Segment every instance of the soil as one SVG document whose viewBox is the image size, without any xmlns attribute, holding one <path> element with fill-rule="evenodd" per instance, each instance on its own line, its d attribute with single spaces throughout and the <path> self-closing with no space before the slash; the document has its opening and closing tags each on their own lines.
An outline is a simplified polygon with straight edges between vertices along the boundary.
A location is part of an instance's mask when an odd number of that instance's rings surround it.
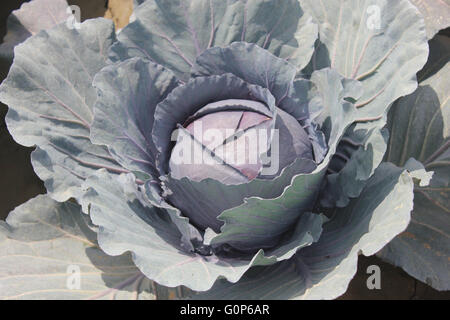
<svg viewBox="0 0 450 320">
<path fill-rule="evenodd" d="M 128 24 L 129 18 L 132 12 L 133 8 L 133 0 L 108 0 L 108 8 L 104 15 L 105 18 L 108 18 L 113 20 L 116 26 L 116 28 L 120 29 L 124 27 Z"/>
<path fill-rule="evenodd" d="M 399 299 L 403 300 L 414 299 L 441 299 L 450 300 L 450 292 L 439 292 L 407 275 L 404 271 L 388 264 L 375 257 L 366 257 L 360 256 L 358 266 L 358 272 L 350 284 L 346 294 L 339 298 L 343 300 L 358 299 Z M 25 148 L 15 143 L 9 133 L 4 122 L 4 117 L 7 109 L 4 105 L 0 105 L 0 171 L 2 175 L 0 182 L 0 219 L 5 219 L 8 213 L 17 206 L 40 193 L 45 193 L 44 185 L 36 176 L 30 163 L 30 154 L 33 148 Z M 123 28 L 127 23 L 132 10 L 133 0 L 69 0 L 70 5 L 77 5 L 81 7 L 82 20 L 102 16 L 113 20 L 117 28 Z M 24 0 L 7 0 L 0 3 L 0 39 L 2 39 L 6 31 L 6 20 L 11 11 L 17 9 Z M 366 272 L 369 265 L 378 265 L 381 270 L 381 290 L 368 290 L 366 283 L 369 276 Z M 0 83 L 6 75 L 9 68 L 0 65 Z"/>
</svg>

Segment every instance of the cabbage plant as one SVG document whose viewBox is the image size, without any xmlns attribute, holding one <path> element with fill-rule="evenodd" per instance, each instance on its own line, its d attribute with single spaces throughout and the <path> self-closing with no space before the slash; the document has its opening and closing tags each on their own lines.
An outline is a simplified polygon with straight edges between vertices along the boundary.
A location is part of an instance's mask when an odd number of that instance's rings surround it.
<svg viewBox="0 0 450 320">
<path fill-rule="evenodd" d="M 424 17 L 412 0 L 329 0 L 325 2 L 313 0 L 140 0 L 131 23 L 117 35 L 112 22 L 101 18 L 85 21 L 80 28 L 71 28 L 64 22 L 37 33 L 15 48 L 10 74 L 0 87 L 0 100 L 9 107 L 6 123 L 16 143 L 35 148 L 31 160 L 36 174 L 44 181 L 47 192 L 16 208 L 0 227 L 0 271 L 0 298 L 143 298 L 248 299 L 333 299 L 342 295 L 356 272 L 358 255 L 378 255 L 405 269 L 408 273 L 440 290 L 449 290 L 448 143 L 448 73 L 449 41 L 447 36 L 434 34 L 446 25 L 436 25 L 433 17 Z M 433 14 L 448 14 L 433 1 Z M 68 284 L 66 271 L 79 280 Z M 43 273 L 52 277 L 43 283 Z"/>
</svg>

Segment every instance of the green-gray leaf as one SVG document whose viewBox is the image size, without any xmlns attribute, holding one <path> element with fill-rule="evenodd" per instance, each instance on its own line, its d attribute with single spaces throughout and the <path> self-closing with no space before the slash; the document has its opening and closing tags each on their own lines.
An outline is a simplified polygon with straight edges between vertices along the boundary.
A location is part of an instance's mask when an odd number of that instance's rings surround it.
<svg viewBox="0 0 450 320">
<path fill-rule="evenodd" d="M 346 208 L 336 209 L 330 221 L 324 225 L 324 229 L 318 242 L 301 250 L 290 260 L 267 267 L 252 268 L 238 283 L 232 284 L 224 280 L 218 281 L 210 292 L 195 296 L 200 299 L 335 299 L 345 292 L 350 281 L 356 272 L 358 255 L 361 253 L 367 256 L 374 254 L 393 238 L 405 229 L 408 225 L 413 204 L 413 185 L 412 176 L 406 171 L 389 164 L 382 164 L 368 182 L 360 197 L 351 200 Z"/>
<path fill-rule="evenodd" d="M 446 28 L 450 26 L 450 0 L 410 0 L 419 10 L 423 15 L 425 19 L 426 26 L 428 38 L 431 39 L 441 30 Z"/>
<path fill-rule="evenodd" d="M 83 22 L 80 30 L 70 29 L 63 23 L 50 30 L 42 31 L 15 48 L 15 59 L 7 78 L 0 87 L 0 100 L 10 107 L 5 120 L 9 130 L 16 142 L 29 147 L 36 145 L 39 146 L 32 159 L 36 173 L 44 181 L 49 192 L 54 199 L 61 201 L 80 196 L 79 187 L 86 176 L 100 168 L 107 168 L 112 172 L 121 173 L 126 171 L 114 161 L 104 147 L 92 145 L 89 139 L 91 122 L 93 118 L 93 106 L 97 96 L 92 84 L 93 77 L 106 63 L 106 50 L 115 39 L 114 27 L 111 21 L 101 18 Z"/>
<path fill-rule="evenodd" d="M 238 206 L 224 211 L 218 218 L 225 222 L 221 229 L 221 233 L 211 241 L 212 244 L 231 243 L 236 247 L 248 250 L 257 248 L 275 241 L 277 236 L 285 232 L 288 228 L 303 212 L 311 210 L 317 198 L 318 193 L 332 156 L 335 154 L 337 146 L 345 131 L 354 121 L 356 112 L 354 105 L 345 99 L 351 95 L 358 95 L 357 85 L 351 86 L 352 90 L 343 84 L 348 81 L 331 68 L 314 72 L 310 80 L 315 84 L 316 98 L 322 106 L 321 112 L 317 115 L 315 120 L 320 123 L 328 141 L 328 153 L 320 165 L 312 173 L 295 175 L 280 195 L 268 198 L 263 198 L 255 196 L 245 198 L 244 203 Z M 281 219 L 280 223 L 261 223 L 261 221 L 267 221 Z"/>
<path fill-rule="evenodd" d="M 318 239 L 323 221 L 320 215 L 308 214 L 298 222 L 298 232 L 285 241 L 282 246 L 275 249 L 266 251 L 260 250 L 254 255 L 247 255 L 237 258 L 220 257 L 215 255 L 202 255 L 186 247 L 182 240 L 183 236 L 180 231 L 181 217 L 177 226 L 167 211 L 162 208 L 155 206 L 144 197 L 142 193 L 137 187 L 132 174 L 116 176 L 109 174 L 104 170 L 100 170 L 85 181 L 84 186 L 86 192 L 82 200 L 82 205 L 89 208 L 89 214 L 94 224 L 99 226 L 98 241 L 101 248 L 108 254 L 113 256 L 120 255 L 128 251 L 132 252 L 133 261 L 143 274 L 149 278 L 164 286 L 171 287 L 182 285 L 197 291 L 205 291 L 210 289 L 218 278 L 225 278 L 232 282 L 238 281 L 245 272 L 253 266 L 267 266 L 291 257 L 300 248 L 309 245 Z"/>
<path fill-rule="evenodd" d="M 156 105 L 164 99 L 177 86 L 178 82 L 172 73 L 161 66 L 148 61 L 137 58 L 133 58 L 126 61 L 105 67 L 95 76 L 93 84 L 98 93 L 98 98 L 95 104 L 94 113 L 94 119 L 90 136 L 93 143 L 106 145 L 111 154 L 121 165 L 132 171 L 139 171 L 156 177 L 160 176 L 156 170 L 156 148 L 152 139 L 152 132 Z"/>
<path fill-rule="evenodd" d="M 25 2 L 20 9 L 13 11 L 9 17 L 7 22 L 8 32 L 3 40 L 3 42 L 0 46 L 0 58 L 12 62 L 14 54 L 14 47 L 24 41 L 29 37 L 38 33 L 39 31 L 51 28 L 62 22 L 67 20 L 69 16 L 67 12 L 68 5 L 66 0 L 35 0 L 30 2 Z"/>
<path fill-rule="evenodd" d="M 414 94 L 401 99 L 392 107 L 388 123 L 391 133 L 391 139 L 386 160 L 403 166 L 411 156 L 420 161 L 428 171 L 434 171 L 434 175 L 429 186 L 416 185 L 414 207 L 411 223 L 406 232 L 398 237 L 379 254 L 383 258 L 401 267 L 408 273 L 438 290 L 450 290 L 450 284 L 450 188 L 449 184 L 450 178 L 450 104 L 449 100 L 450 80 L 449 46 L 450 41 L 447 37 L 437 36 L 430 44 L 433 58 L 421 73 L 424 79 Z M 436 72 L 436 65 L 442 65 L 443 61 L 446 65 Z"/>
<path fill-rule="evenodd" d="M 71 202 L 63 203 L 57 203 L 46 195 L 40 195 L 13 210 L 5 222 L 0 222 L 0 299 L 112 299 L 153 299 L 150 283 L 133 264 L 129 255 L 124 255 L 117 257 L 109 257 L 99 249 L 96 242 L 96 234 L 86 215 L 82 214 L 79 206 Z"/>
<path fill-rule="evenodd" d="M 226 47 L 217 47 L 204 51 L 196 60 L 194 66 L 191 71 L 194 77 L 200 76 L 223 75 L 221 74 L 231 73 L 249 83 L 254 84 L 269 89 L 271 94 L 275 97 L 277 105 L 287 94 L 297 72 L 296 68 L 285 60 L 272 55 L 269 51 L 263 49 L 256 45 L 243 42 L 236 42 Z"/>
<path fill-rule="evenodd" d="M 300 70 L 308 63 L 313 52 L 314 43 L 317 38 L 317 25 L 312 22 L 310 16 L 304 13 L 297 0 L 275 0 L 271 1 L 257 0 L 177 0 L 171 1 L 153 0 L 146 1 L 135 10 L 136 20 L 123 29 L 119 36 L 120 43 L 114 45 L 111 52 L 111 59 L 115 61 L 126 59 L 133 56 L 146 57 L 172 70 L 181 79 L 185 81 L 189 78 L 189 72 L 197 56 L 207 49 L 212 47 L 228 45 L 236 41 L 244 41 L 250 43 L 255 43 L 280 57 L 288 60 Z"/>
<path fill-rule="evenodd" d="M 387 129 L 383 128 L 387 120 L 381 119 L 373 122 L 357 123 L 351 126 L 346 132 L 330 165 L 329 170 L 330 174 L 327 177 L 327 184 L 321 196 L 321 205 L 331 208 L 335 206 L 344 207 L 348 204 L 350 198 L 355 198 L 359 196 L 367 181 L 373 174 L 375 170 L 382 161 L 387 147 L 388 136 L 389 136 Z"/>
<path fill-rule="evenodd" d="M 359 119 L 369 119 L 381 117 L 391 104 L 400 97 L 411 93 L 417 88 L 416 74 L 426 63 L 428 55 L 427 40 L 424 21 L 417 9 L 408 0 L 329 0 L 325 1 L 307 0 L 301 3 L 306 12 L 312 15 L 315 20 L 319 25 L 320 41 L 310 64 L 310 69 L 315 70 L 330 66 L 338 71 L 347 78 L 360 80 L 364 88 L 364 94 L 358 101 L 356 105 L 360 110 Z"/>
</svg>

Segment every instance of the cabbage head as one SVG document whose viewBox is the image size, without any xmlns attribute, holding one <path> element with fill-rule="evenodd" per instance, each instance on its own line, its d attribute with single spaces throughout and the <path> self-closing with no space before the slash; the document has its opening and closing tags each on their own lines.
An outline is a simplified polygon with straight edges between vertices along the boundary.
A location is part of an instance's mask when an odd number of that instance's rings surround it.
<svg viewBox="0 0 450 320">
<path fill-rule="evenodd" d="M 406 147 L 397 160 L 382 162 L 388 148 L 393 155 L 397 148 L 389 143 L 389 128 L 398 148 L 409 144 L 409 130 L 401 131 L 408 125 L 399 113 L 392 124 L 387 112 L 398 99 L 413 94 L 418 86 L 416 74 L 424 67 L 430 53 L 424 19 L 418 9 L 407 0 L 328 0 L 324 2 L 313 0 L 146 0 L 136 7 L 130 24 L 116 34 L 112 22 L 101 18 L 84 21 L 79 28 L 69 28 L 65 22 L 37 33 L 15 48 L 10 74 L 0 87 L 0 100 L 10 108 L 6 118 L 9 131 L 19 144 L 36 148 L 31 157 L 35 172 L 45 183 L 48 194 L 31 200 L 11 213 L 6 223 L 0 225 L 0 256 L 21 267 L 8 273 L 48 271 L 48 261 L 33 267 L 26 258 L 16 262 L 12 256 L 31 255 L 21 242 L 53 241 L 53 254 L 75 266 L 79 260 L 91 266 L 81 268 L 82 282 L 89 277 L 89 268 L 104 270 L 103 285 L 118 291 L 132 285 L 139 295 L 167 288 L 182 288 L 182 295 L 202 299 L 334 299 L 344 293 L 357 268 L 358 255 L 375 255 L 410 225 L 415 189 L 429 185 L 433 169 L 420 163 L 439 151 L 435 159 L 448 151 L 448 140 L 429 139 L 419 155 Z M 19 285 L 3 282 L 0 277 L 0 297 L 16 297 Z M 444 260 L 444 271 L 433 278 L 436 283 L 449 285 Z M 90 288 L 93 297 L 103 297 L 111 292 Z M 74 291 L 68 297 L 81 299 L 83 293 Z M 45 256 L 50 248 L 38 247 L 41 256 Z M 395 247 L 397 258 L 406 253 Z M 84 286 L 102 281 L 97 277 Z M 54 270 L 67 267 L 61 262 Z M 58 288 L 57 282 L 45 284 Z"/>
</svg>

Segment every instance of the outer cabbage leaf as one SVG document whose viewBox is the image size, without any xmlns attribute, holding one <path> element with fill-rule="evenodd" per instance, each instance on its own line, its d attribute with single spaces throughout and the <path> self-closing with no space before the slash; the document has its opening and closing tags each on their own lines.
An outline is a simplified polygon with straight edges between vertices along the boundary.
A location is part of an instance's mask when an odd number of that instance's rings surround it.
<svg viewBox="0 0 450 320">
<path fill-rule="evenodd" d="M 267 251 L 260 250 L 253 256 L 247 255 L 231 258 L 199 254 L 195 251 L 188 251 L 183 241 L 182 227 L 174 223 L 173 215 L 167 207 L 161 208 L 154 202 L 149 202 L 137 188 L 132 175 L 113 176 L 101 169 L 94 175 L 87 179 L 84 186 L 87 191 L 82 200 L 83 206 L 89 207 L 89 213 L 93 223 L 99 226 L 98 241 L 101 248 L 109 255 L 120 255 L 127 251 L 131 251 L 133 260 L 138 268 L 149 278 L 164 286 L 173 287 L 181 285 L 197 291 L 209 290 L 218 278 L 225 278 L 232 282 L 238 281 L 245 272 L 252 266 L 270 265 L 292 257 L 298 249 L 310 245 L 319 238 L 323 221 L 322 216 L 314 214 L 307 214 L 298 221 L 297 230 L 278 247 Z"/>
<path fill-rule="evenodd" d="M 94 109 L 94 120 L 91 131 L 91 139 L 93 143 L 106 145 L 114 158 L 126 168 L 132 171 L 140 171 L 154 177 L 158 177 L 156 169 L 156 150 L 152 137 L 152 130 L 154 125 L 156 105 L 167 97 L 170 92 L 176 87 L 178 83 L 173 74 L 159 65 L 138 58 L 134 58 L 124 62 L 105 67 L 95 76 L 93 84 L 97 89 L 98 97 Z"/>
<path fill-rule="evenodd" d="M 368 182 L 359 198 L 351 200 L 347 208 L 337 208 L 331 220 L 324 225 L 324 229 L 319 241 L 308 247 L 300 250 L 292 259 L 267 267 L 256 267 L 247 272 L 239 282 L 232 284 L 224 280 L 218 281 L 210 291 L 193 297 L 197 299 L 335 299 L 345 292 L 350 281 L 356 272 L 358 255 L 362 253 L 367 256 L 374 254 L 399 233 L 403 231 L 408 225 L 413 204 L 413 178 L 408 172 L 389 164 L 382 164 Z"/>
<path fill-rule="evenodd" d="M 81 214 L 80 207 L 72 202 L 58 203 L 46 196 L 40 195 L 13 210 L 5 222 L 0 221 L 0 299 L 153 299 L 154 295 L 150 290 L 150 281 L 142 275 L 132 262 L 129 255 L 114 257 L 106 256 L 96 243 L 96 234 L 86 215 Z M 77 276 L 79 270 L 79 288 Z"/>
<path fill-rule="evenodd" d="M 397 164 L 404 164 L 411 156 L 420 161 L 428 171 L 435 171 L 429 187 L 416 183 L 415 192 L 414 209 L 410 225 L 406 231 L 396 238 L 384 249 L 379 253 L 380 257 L 404 269 L 407 273 L 439 290 L 450 290 L 450 209 L 449 205 L 450 195 L 450 149 L 449 130 L 450 126 L 449 91 L 450 85 L 449 38 L 438 36 L 431 43 L 431 49 L 435 58 L 430 60 L 427 66 L 421 74 L 426 80 L 422 81 L 417 91 L 413 94 L 399 100 L 392 108 L 388 123 L 391 133 L 391 138 L 386 159 Z M 435 73 L 435 65 L 440 63 L 445 60 L 445 66 Z M 445 51 L 441 50 L 446 47 Z"/>
<path fill-rule="evenodd" d="M 37 34 L 39 31 L 51 28 L 62 22 L 67 20 L 69 16 L 67 12 L 68 5 L 66 0 L 35 0 L 23 4 L 20 9 L 13 11 L 12 14 L 8 17 L 7 26 L 8 32 L 3 40 L 3 42 L 0 46 L 0 58 L 5 59 L 11 63 L 14 56 L 14 47 L 24 41 L 31 36 Z"/>
<path fill-rule="evenodd" d="M 31 154 L 31 160 L 34 170 L 40 179 L 43 180 L 47 191 L 52 198 L 62 202 L 72 198 L 78 199 L 82 195 L 81 186 L 82 182 L 96 170 L 100 168 L 107 168 L 110 172 L 118 174 L 129 172 L 118 165 L 105 148 L 99 146 L 93 145 L 87 137 L 68 136 L 68 138 L 59 136 L 52 139 L 50 143 L 39 145 Z"/>
<path fill-rule="evenodd" d="M 269 89 L 271 93 L 275 98 L 277 106 L 283 98 L 285 98 L 296 75 L 297 71 L 294 66 L 285 60 L 278 58 L 266 50 L 254 44 L 243 42 L 236 42 L 226 47 L 215 47 L 207 50 L 197 57 L 191 72 L 194 77 L 203 76 L 219 75 L 231 73 L 247 82 Z"/>
<path fill-rule="evenodd" d="M 284 169 L 280 175 L 272 180 L 261 179 L 257 178 L 247 183 L 236 185 L 227 185 L 213 179 L 205 179 L 198 182 L 185 178 L 178 180 L 169 178 L 164 182 L 167 195 L 169 199 L 183 211 L 188 212 L 196 212 L 198 216 L 197 220 L 200 226 L 204 227 L 208 226 L 218 232 L 223 223 L 221 221 L 214 218 L 220 215 L 224 210 L 242 205 L 243 199 L 247 197 L 256 196 L 263 198 L 272 198 L 276 195 L 281 195 L 285 187 L 290 184 L 292 177 L 302 172 L 305 168 L 313 170 L 315 166 L 310 160 L 300 159 L 288 167 Z M 292 221 L 279 221 L 277 225 L 287 228 L 292 225 Z"/>
<path fill-rule="evenodd" d="M 119 36 L 120 42 L 112 47 L 110 58 L 114 61 L 126 59 L 133 56 L 146 57 L 172 70 L 181 79 L 185 81 L 189 78 L 189 72 L 197 56 L 207 49 L 212 47 L 225 46 L 236 41 L 244 41 L 250 43 L 255 43 L 280 57 L 288 60 L 300 70 L 307 65 L 313 52 L 314 44 L 317 37 L 317 25 L 311 22 L 311 17 L 304 14 L 297 0 L 276 0 L 272 1 L 256 0 L 193 0 L 189 1 L 183 0 L 170 1 L 160 0 L 146 1 L 135 9 L 136 20 L 123 29 Z"/>
<path fill-rule="evenodd" d="M 378 119 L 397 98 L 411 93 L 417 88 L 416 73 L 423 67 L 427 60 L 428 52 L 427 40 L 423 18 L 415 7 L 408 0 L 333 0 L 325 1 L 307 0 L 302 2 L 305 11 L 312 15 L 314 19 L 319 25 L 319 41 L 314 55 L 308 70 L 315 70 L 327 67 L 334 68 L 346 78 L 360 80 L 364 88 L 364 93 L 356 105 L 359 110 L 359 119 L 365 120 L 374 118 Z"/>
<path fill-rule="evenodd" d="M 386 149 L 387 131 L 381 128 L 385 125 L 385 119 L 362 123 L 355 123 L 347 130 L 329 164 L 328 168 L 327 183 L 320 196 L 321 203 L 326 207 L 345 206 L 348 202 L 350 197 L 357 197 L 368 179 L 382 160 Z M 314 122 L 319 124 L 326 135 L 329 130 L 329 122 L 325 121 L 327 113 L 321 111 L 322 102 L 320 98 L 320 92 L 327 90 L 327 78 L 317 81 L 315 88 L 310 85 L 307 80 L 302 79 L 296 80 L 288 95 L 279 106 L 293 115 L 298 119 L 308 119 L 307 128 L 314 131 Z M 361 83 L 354 80 L 341 78 L 342 92 L 340 98 L 344 98 L 350 101 L 356 101 L 362 96 Z M 316 157 L 323 154 L 322 159 L 328 149 L 323 147 L 320 135 L 316 135 L 320 139 L 313 142 L 313 146 L 319 150 L 315 150 Z M 327 103 L 333 103 L 331 98 Z"/>
<path fill-rule="evenodd" d="M 388 130 L 384 128 L 386 124 L 386 120 L 382 119 L 374 122 L 356 123 L 347 130 L 328 169 L 330 174 L 326 176 L 327 184 L 320 197 L 321 203 L 324 207 L 332 208 L 336 206 L 341 207 L 345 207 L 351 198 L 357 198 L 362 191 L 368 179 L 372 176 L 376 169 L 382 161 L 386 151 L 389 134 Z"/>
<path fill-rule="evenodd" d="M 115 39 L 113 22 L 100 18 L 84 22 L 79 30 L 75 29 L 71 30 L 63 24 L 47 31 L 42 31 L 15 48 L 15 60 L 7 78 L 0 87 L 0 100 L 9 106 L 6 122 L 9 130 L 16 142 L 25 146 L 38 146 L 32 157 L 33 165 L 38 176 L 45 181 L 47 189 L 53 198 L 60 202 L 80 195 L 79 186 L 88 175 L 100 168 L 107 168 L 112 172 L 121 173 L 126 171 L 117 164 L 104 147 L 92 145 L 89 139 L 90 128 L 93 117 L 93 106 L 96 99 L 96 92 L 92 85 L 92 80 L 95 74 L 106 65 L 106 49 Z"/>
<path fill-rule="evenodd" d="M 410 0 L 419 10 L 423 15 L 425 19 L 427 33 L 428 39 L 432 39 L 440 30 L 450 27 L 450 0 Z"/>
<path fill-rule="evenodd" d="M 428 52 L 423 20 L 417 10 L 408 1 L 400 0 L 389 1 L 381 0 L 362 0 L 328 1 L 324 6 L 322 1 L 308 1 L 303 4 L 306 11 L 312 15 L 319 24 L 320 36 L 315 53 L 310 64 L 304 72 L 309 73 L 313 70 L 327 66 L 334 68 L 346 77 L 359 80 L 364 88 L 364 93 L 355 103 L 358 109 L 358 124 L 353 125 L 346 133 L 330 166 L 331 175 L 327 178 L 328 184 L 322 198 L 322 204 L 328 207 L 345 206 L 351 198 L 357 197 L 369 178 L 380 163 L 386 148 L 387 131 L 382 130 L 384 113 L 397 98 L 413 92 L 417 86 L 416 74 L 427 60 Z"/>
<path fill-rule="evenodd" d="M 221 229 L 221 233 L 212 239 L 210 243 L 215 245 L 228 243 L 239 249 L 250 250 L 276 243 L 277 237 L 287 231 L 286 224 L 294 222 L 304 212 L 312 209 L 316 199 L 330 160 L 336 150 L 337 146 L 345 131 L 354 121 L 356 111 L 354 105 L 346 100 L 349 93 L 358 95 L 358 91 L 351 92 L 342 84 L 347 82 L 337 73 L 329 68 L 313 73 L 311 80 L 316 86 L 317 93 L 316 102 L 321 104 L 321 112 L 316 115 L 315 119 L 324 131 L 328 144 L 328 152 L 324 160 L 312 173 L 295 175 L 284 189 L 281 195 L 269 198 L 254 197 L 246 197 L 243 204 L 237 207 L 226 210 L 217 219 L 224 221 L 224 225 Z M 278 224 L 266 222 L 275 220 L 283 222 Z"/>
</svg>

